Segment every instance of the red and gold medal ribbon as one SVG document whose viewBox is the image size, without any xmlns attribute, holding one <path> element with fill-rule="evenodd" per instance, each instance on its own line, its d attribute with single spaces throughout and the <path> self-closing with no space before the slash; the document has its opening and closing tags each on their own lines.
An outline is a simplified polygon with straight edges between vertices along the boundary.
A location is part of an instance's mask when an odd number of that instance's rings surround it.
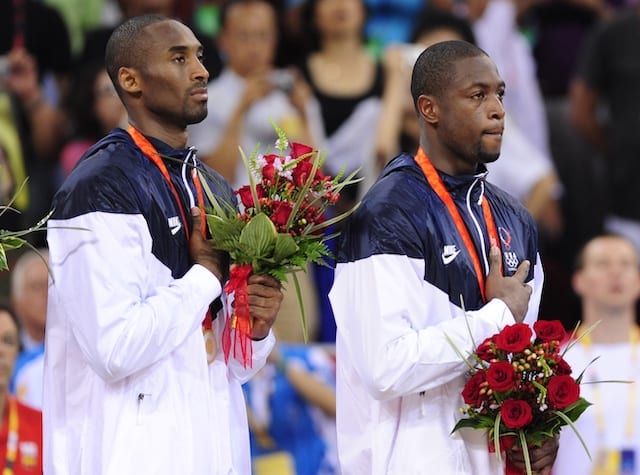
<svg viewBox="0 0 640 475">
<path fill-rule="evenodd" d="M 229 279 L 224 288 L 225 294 L 229 296 L 233 295 L 233 301 L 231 305 L 231 315 L 228 319 L 224 328 L 222 338 L 222 343 L 225 359 L 227 363 L 233 346 L 233 354 L 234 358 L 242 362 L 245 368 L 252 366 L 252 323 L 248 300 L 248 278 L 252 274 L 253 269 L 251 264 L 244 264 L 231 266 Z"/>
<path fill-rule="evenodd" d="M 170 188 L 176 202 L 185 231 L 185 234 L 188 241 L 190 236 L 187 218 L 180 197 L 176 188 L 170 177 L 167 167 L 154 146 L 146 137 L 133 126 L 129 125 L 127 131 L 132 138 L 134 142 L 148 159 L 157 167 Z"/>
<path fill-rule="evenodd" d="M 19 420 L 17 403 L 16 399 L 10 396 L 7 396 L 7 401 L 9 413 L 8 419 L 8 434 L 7 438 L 5 462 L 2 475 L 14 475 L 14 466 L 17 456 L 19 437 L 18 428 L 19 430 Z"/>
<path fill-rule="evenodd" d="M 169 187 L 174 197 L 183 225 L 187 241 L 189 241 L 190 235 L 186 214 L 177 190 L 171 179 L 168 169 L 153 144 L 139 131 L 133 125 L 129 125 L 127 131 L 136 145 L 151 162 L 158 168 Z M 203 237 L 206 238 L 206 215 L 204 209 L 204 195 L 197 171 L 194 167 L 192 170 L 192 178 L 197 192 L 198 206 L 201 211 L 201 229 Z M 206 329 L 212 329 L 212 318 L 211 311 L 209 308 L 203 321 L 203 327 Z"/>
<path fill-rule="evenodd" d="M 420 146 L 416 155 L 415 160 L 422 170 L 428 182 L 445 205 L 451 217 L 472 261 L 478 283 L 483 300 L 486 301 L 485 288 L 485 274 L 482 268 L 481 262 L 470 234 L 452 197 L 446 188 L 439 174 Z M 488 202 L 483 195 L 481 204 L 489 236 L 490 242 L 492 246 L 499 246 L 499 242 L 497 230 L 493 216 Z M 502 262 L 501 264 L 501 274 L 502 272 Z"/>
</svg>

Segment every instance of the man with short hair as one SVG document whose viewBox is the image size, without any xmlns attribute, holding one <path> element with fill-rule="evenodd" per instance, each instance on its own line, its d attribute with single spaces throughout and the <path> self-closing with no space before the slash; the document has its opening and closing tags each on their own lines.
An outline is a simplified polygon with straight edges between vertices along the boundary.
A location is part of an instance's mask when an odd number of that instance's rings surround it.
<svg viewBox="0 0 640 475">
<path fill-rule="evenodd" d="M 580 333 L 592 330 L 566 352 L 565 358 L 576 374 L 584 372 L 583 383 L 599 381 L 626 381 L 630 383 L 581 384 L 581 395 L 593 404 L 574 424 L 592 455 L 590 460 L 573 430 L 562 430 L 559 450 L 553 473 L 559 475 L 568 474 L 608 473 L 640 475 L 640 392 L 637 388 L 640 381 L 640 328 L 638 324 L 636 308 L 640 297 L 640 261 L 637 248 L 629 239 L 619 235 L 600 235 L 587 242 L 579 253 L 572 283 L 582 305 Z"/>
<path fill-rule="evenodd" d="M 389 162 L 346 225 L 341 241 L 334 285 L 330 294 L 337 324 L 337 419 L 339 459 L 344 474 L 504 474 L 504 466 L 490 453 L 486 432 L 466 429 L 451 434 L 464 404 L 461 395 L 468 367 L 448 341 L 449 337 L 464 354 L 507 325 L 522 322 L 532 323 L 536 319 L 544 275 L 538 254 L 536 226 L 528 212 L 513 198 L 485 180 L 486 164 L 495 161 L 500 154 L 505 113 L 502 100 L 506 87 L 495 65 L 485 52 L 465 41 L 445 41 L 431 46 L 421 53 L 413 68 L 411 91 L 420 125 L 420 147 L 415 157 L 404 153 Z M 540 473 L 548 473 L 558 443 L 554 440 L 530 451 L 532 468 Z M 507 456 L 519 468 L 524 468 L 522 453 L 509 452 Z"/>
<path fill-rule="evenodd" d="M 86 153 L 57 193 L 53 203 L 54 212 L 47 227 L 52 276 L 47 319 L 43 417 L 45 452 L 44 472 L 48 474 L 250 474 L 250 462 L 247 419 L 241 384 L 262 367 L 275 341 L 270 331 L 282 299 L 279 282 L 268 276 L 250 276 L 248 284 L 248 301 L 252 318 L 253 357 L 248 367 L 233 358 L 227 362 L 219 349 L 226 318 L 212 303 L 220 298 L 228 270 L 228 255 L 213 249 L 213 243 L 205 239 L 204 207 L 212 206 L 198 191 L 203 186 L 195 167 L 219 199 L 234 203 L 231 190 L 222 178 L 199 162 L 187 144 L 187 125 L 203 120 L 207 113 L 207 72 L 202 63 L 202 46 L 187 26 L 157 14 L 128 19 L 113 32 L 106 49 L 106 68 L 128 112 L 130 127 L 113 131 Z"/>
</svg>

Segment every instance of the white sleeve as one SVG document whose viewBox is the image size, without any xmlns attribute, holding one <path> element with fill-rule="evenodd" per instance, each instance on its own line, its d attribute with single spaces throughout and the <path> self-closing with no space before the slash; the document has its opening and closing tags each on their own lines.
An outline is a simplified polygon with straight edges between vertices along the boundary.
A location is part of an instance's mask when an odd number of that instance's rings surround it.
<svg viewBox="0 0 640 475">
<path fill-rule="evenodd" d="M 94 212 L 63 221 L 50 221 L 48 225 L 48 240 L 50 251 L 50 265 L 54 281 L 50 291 L 50 317 L 64 326 L 68 325 L 80 349 L 95 372 L 108 381 L 113 382 L 128 376 L 155 363 L 184 343 L 187 337 L 199 328 L 209 304 L 220 295 L 221 287 L 216 277 L 202 266 L 194 265 L 181 279 L 172 279 L 170 270 L 152 254 L 152 241 L 146 221 L 141 215 Z"/>
<path fill-rule="evenodd" d="M 446 337 L 449 337 L 464 355 L 473 350 L 473 342 L 478 343 L 497 332 L 506 325 L 516 323 L 504 302 L 495 298 L 477 311 L 468 311 L 466 323 L 461 311 L 449 302 L 449 298 L 440 290 L 424 280 L 424 261 L 400 255 L 375 255 L 365 259 L 338 265 L 334 285 L 330 293 L 330 297 L 339 333 L 349 350 L 350 361 L 374 398 L 381 400 L 389 399 L 438 387 L 462 375 L 468 368 Z M 529 315 L 536 315 L 538 303 L 532 298 Z M 535 297 L 539 299 L 539 292 L 534 292 Z"/>
</svg>

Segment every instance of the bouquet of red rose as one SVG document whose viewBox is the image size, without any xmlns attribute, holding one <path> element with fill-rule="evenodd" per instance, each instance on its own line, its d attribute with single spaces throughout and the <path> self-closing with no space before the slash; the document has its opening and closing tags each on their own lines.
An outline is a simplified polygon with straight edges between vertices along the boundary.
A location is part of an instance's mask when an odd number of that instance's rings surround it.
<svg viewBox="0 0 640 475">
<path fill-rule="evenodd" d="M 562 356 L 561 347 L 567 336 L 560 321 L 541 321 L 534 322 L 535 339 L 530 327 L 523 323 L 507 326 L 500 332 L 482 342 L 471 355 L 470 372 L 470 377 L 463 389 L 462 394 L 466 406 L 461 409 L 467 417 L 458 421 L 453 431 L 467 427 L 487 430 L 490 444 L 489 448 L 500 459 L 502 451 L 510 449 L 514 444 L 522 448 L 528 475 L 532 473 L 528 448 L 541 445 L 544 440 L 555 437 L 565 425 L 571 426 L 580 439 L 588 454 L 588 449 L 573 424 L 590 403 L 580 396 L 580 383 L 582 374 L 577 378 L 572 377 L 572 369 Z M 507 463 L 507 474 L 511 473 Z"/>
<path fill-rule="evenodd" d="M 345 177 L 343 172 L 332 178 L 323 174 L 321 170 L 325 157 L 311 147 L 298 143 L 289 143 L 283 131 L 274 125 L 278 138 L 274 153 L 259 154 L 257 145 L 249 158 L 240 150 L 248 175 L 249 183 L 234 192 L 239 198 L 239 209 L 220 203 L 206 186 L 205 190 L 214 208 L 206 213 L 208 227 L 217 249 L 228 251 L 232 263 L 229 279 L 224 288 L 225 294 L 231 303 L 227 307 L 230 311 L 223 336 L 223 349 L 228 360 L 232 345 L 234 357 L 241 359 L 246 367 L 251 361 L 251 322 L 247 297 L 247 280 L 251 274 L 267 274 L 286 282 L 288 274 L 292 274 L 300 306 L 303 330 L 306 338 L 306 324 L 300 289 L 295 272 L 306 269 L 308 261 L 327 266 L 325 259 L 332 255 L 325 242 L 336 236 L 324 234 L 326 228 L 348 216 L 355 208 L 326 220 L 326 209 L 337 202 L 340 192 L 345 186 L 359 182 L 361 178 L 356 178 L 357 170 Z"/>
</svg>

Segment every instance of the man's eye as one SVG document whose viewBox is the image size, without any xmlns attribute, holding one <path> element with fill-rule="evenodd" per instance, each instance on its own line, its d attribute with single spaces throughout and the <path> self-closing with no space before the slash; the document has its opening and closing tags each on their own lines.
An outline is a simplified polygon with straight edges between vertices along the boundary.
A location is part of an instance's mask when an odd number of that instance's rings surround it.
<svg viewBox="0 0 640 475">
<path fill-rule="evenodd" d="M 183 63 L 185 61 L 185 57 L 183 56 L 176 56 L 175 58 L 174 56 L 174 61 L 178 62 L 179 63 Z"/>
</svg>

